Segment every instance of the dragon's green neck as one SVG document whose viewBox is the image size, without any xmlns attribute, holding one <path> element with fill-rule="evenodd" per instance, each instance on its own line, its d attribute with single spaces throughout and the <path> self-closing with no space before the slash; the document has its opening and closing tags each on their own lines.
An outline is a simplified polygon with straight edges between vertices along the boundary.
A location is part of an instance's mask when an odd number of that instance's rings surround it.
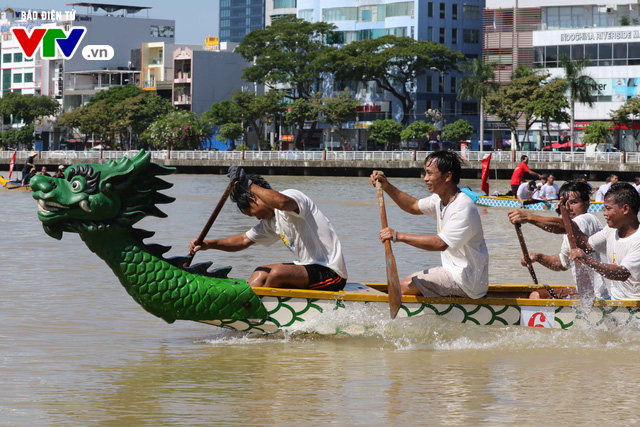
<svg viewBox="0 0 640 427">
<path fill-rule="evenodd" d="M 232 319 L 265 318 L 267 313 L 259 298 L 244 281 L 229 279 L 213 278 L 194 273 L 173 265 L 165 259 L 152 253 L 149 247 L 135 237 L 130 229 L 125 229 L 118 226 L 110 226 L 103 230 L 82 232 L 80 236 L 92 252 L 96 253 L 111 268 L 127 291 L 144 309 L 170 323 L 178 319 L 199 321 Z"/>
</svg>

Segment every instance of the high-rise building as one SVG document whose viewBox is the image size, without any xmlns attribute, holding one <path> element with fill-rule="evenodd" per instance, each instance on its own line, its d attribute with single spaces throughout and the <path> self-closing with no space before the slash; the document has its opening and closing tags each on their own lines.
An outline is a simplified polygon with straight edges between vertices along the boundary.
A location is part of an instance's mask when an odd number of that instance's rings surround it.
<svg viewBox="0 0 640 427">
<path fill-rule="evenodd" d="M 237 43 L 241 42 L 245 35 L 256 29 L 261 29 L 265 27 L 265 0 L 248 0 L 244 1 L 224 0 L 220 0 L 219 28 L 220 34 L 220 42 L 232 42 Z M 266 0 L 269 2 L 273 1 L 277 2 L 280 0 Z"/>
<path fill-rule="evenodd" d="M 484 16 L 484 60 L 499 62 L 498 81 L 507 84 L 513 71 L 519 64 L 546 70 L 554 77 L 565 77 L 559 58 L 563 54 L 572 59 L 589 58 L 591 63 L 584 71 L 597 82 L 592 91 L 596 101 L 593 107 L 578 102 L 575 106 L 575 142 L 580 143 L 583 128 L 593 121 L 610 121 L 609 111 L 620 108 L 629 97 L 638 96 L 637 87 L 640 83 L 640 8 L 637 2 L 614 0 L 605 3 L 586 0 L 579 2 L 568 0 L 488 0 Z M 541 123 L 535 123 L 529 140 L 536 150 L 571 134 L 568 123 L 554 124 L 550 142 Z M 635 143 L 622 129 L 614 138 L 621 149 L 636 151 Z"/>
</svg>

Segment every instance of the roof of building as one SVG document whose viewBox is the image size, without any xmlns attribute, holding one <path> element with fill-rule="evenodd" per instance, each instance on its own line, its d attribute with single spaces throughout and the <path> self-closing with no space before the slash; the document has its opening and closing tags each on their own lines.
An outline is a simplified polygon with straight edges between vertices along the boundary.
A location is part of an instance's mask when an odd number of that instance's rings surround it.
<svg viewBox="0 0 640 427">
<path fill-rule="evenodd" d="M 66 6 L 80 6 L 93 7 L 94 11 L 101 9 L 109 13 L 116 12 L 120 10 L 124 10 L 128 13 L 136 13 L 142 10 L 147 9 L 151 9 L 151 7 L 147 7 L 124 5 L 119 5 L 100 3 L 93 3 L 80 2 L 76 3 L 70 3 Z"/>
</svg>

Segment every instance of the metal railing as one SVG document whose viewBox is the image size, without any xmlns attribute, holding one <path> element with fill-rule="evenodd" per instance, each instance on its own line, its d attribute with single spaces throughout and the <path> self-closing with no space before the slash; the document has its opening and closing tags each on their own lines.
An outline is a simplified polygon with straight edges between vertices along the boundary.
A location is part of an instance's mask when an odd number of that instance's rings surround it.
<svg viewBox="0 0 640 427">
<path fill-rule="evenodd" d="M 299 161 L 303 162 L 340 161 L 350 162 L 359 161 L 421 161 L 431 152 L 425 151 L 331 151 L 324 152 L 320 151 L 244 151 L 170 151 L 170 160 L 189 160 L 198 161 L 219 160 L 238 161 L 242 160 L 255 161 Z M 640 152 L 599 152 L 595 153 L 545 152 L 535 151 L 531 152 L 516 152 L 515 158 L 517 163 L 522 155 L 527 155 L 532 163 L 544 162 L 577 163 L 583 164 L 598 163 L 618 164 L 623 163 L 640 164 Z M 118 160 L 124 157 L 134 157 L 139 151 L 40 151 L 40 160 L 52 163 L 78 163 L 78 161 L 93 161 L 101 159 L 110 160 Z M 492 162 L 512 162 L 512 155 L 511 151 L 496 151 L 490 152 L 466 151 L 462 155 L 465 161 L 480 161 L 491 152 Z M 167 150 L 159 150 L 150 152 L 153 159 L 167 160 Z M 16 162 L 25 160 L 28 156 L 29 151 L 17 151 Z M 0 151 L 0 160 L 8 160 L 13 156 L 13 151 Z"/>
</svg>

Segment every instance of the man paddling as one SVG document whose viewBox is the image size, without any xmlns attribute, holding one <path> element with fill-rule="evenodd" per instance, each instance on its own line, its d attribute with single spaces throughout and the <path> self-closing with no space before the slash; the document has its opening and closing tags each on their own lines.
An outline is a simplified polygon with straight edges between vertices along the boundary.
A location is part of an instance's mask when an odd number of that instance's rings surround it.
<svg viewBox="0 0 640 427">
<path fill-rule="evenodd" d="M 421 199 L 417 199 L 403 192 L 391 184 L 381 171 L 373 171 L 370 177 L 370 183 L 375 186 L 377 180 L 383 189 L 402 210 L 414 215 L 426 215 L 436 220 L 437 234 L 423 235 L 410 234 L 387 227 L 380 231 L 380 238 L 383 242 L 388 240 L 405 243 L 423 250 L 441 252 L 442 266 L 432 267 L 409 275 L 400 282 L 402 293 L 409 295 L 423 295 L 428 297 L 447 296 L 455 296 L 479 298 L 485 295 L 488 289 L 488 252 L 478 211 L 471 198 L 458 189 L 461 169 L 461 160 L 454 151 L 436 151 L 428 155 L 424 164 L 425 175 L 424 180 L 432 196 Z"/>
<path fill-rule="evenodd" d="M 568 237 L 564 234 L 559 255 L 550 255 L 530 252 L 528 261 L 522 255 L 521 264 L 527 267 L 536 262 L 553 271 L 565 271 L 571 267 L 572 274 L 582 296 L 589 299 L 596 298 L 609 298 L 604 282 L 598 274 L 591 274 L 587 276 L 577 276 L 581 266 L 572 266 L 569 258 L 571 250 Z M 587 183 L 576 181 L 563 184 L 559 191 L 560 197 L 566 201 L 567 210 L 570 218 L 574 220 L 582 232 L 590 236 L 603 229 L 601 222 L 593 214 L 589 213 L 591 189 Z M 555 217 L 543 216 L 517 210 L 510 210 L 508 214 L 509 220 L 514 224 L 524 224 L 528 223 L 550 233 L 561 234 L 566 233 L 561 217 Z M 545 288 L 531 293 L 529 297 L 534 299 L 551 297 Z M 566 288 L 556 290 L 559 297 L 568 296 L 570 291 Z M 594 254 L 599 261 L 599 255 Z"/>
<path fill-rule="evenodd" d="M 231 166 L 228 174 L 230 181 L 237 182 L 230 196 L 243 214 L 257 218 L 261 221 L 248 232 L 220 239 L 204 240 L 199 246 L 196 238 L 188 245 L 191 255 L 199 250 L 216 249 L 231 252 L 242 250 L 256 243 L 268 246 L 280 240 L 294 253 L 297 259 L 294 263 L 283 263 L 261 266 L 255 269 L 247 283 L 252 287 L 280 287 L 335 291 L 342 290 L 346 284 L 347 272 L 340 241 L 329 221 L 309 197 L 297 190 L 290 189 L 280 192 L 273 190 L 267 181 L 259 175 L 247 175 L 243 169 L 236 166 Z"/>
<path fill-rule="evenodd" d="M 592 236 L 588 236 L 581 232 L 572 220 L 572 226 L 578 248 L 571 251 L 571 259 L 579 261 L 593 269 L 605 278 L 605 282 L 612 299 L 640 299 L 640 239 L 638 215 L 640 208 L 640 196 L 633 186 L 627 183 L 614 183 L 606 193 L 604 199 L 604 215 L 607 222 L 607 227 Z M 605 261 L 601 262 L 587 255 L 597 251 L 605 257 Z"/>
</svg>

